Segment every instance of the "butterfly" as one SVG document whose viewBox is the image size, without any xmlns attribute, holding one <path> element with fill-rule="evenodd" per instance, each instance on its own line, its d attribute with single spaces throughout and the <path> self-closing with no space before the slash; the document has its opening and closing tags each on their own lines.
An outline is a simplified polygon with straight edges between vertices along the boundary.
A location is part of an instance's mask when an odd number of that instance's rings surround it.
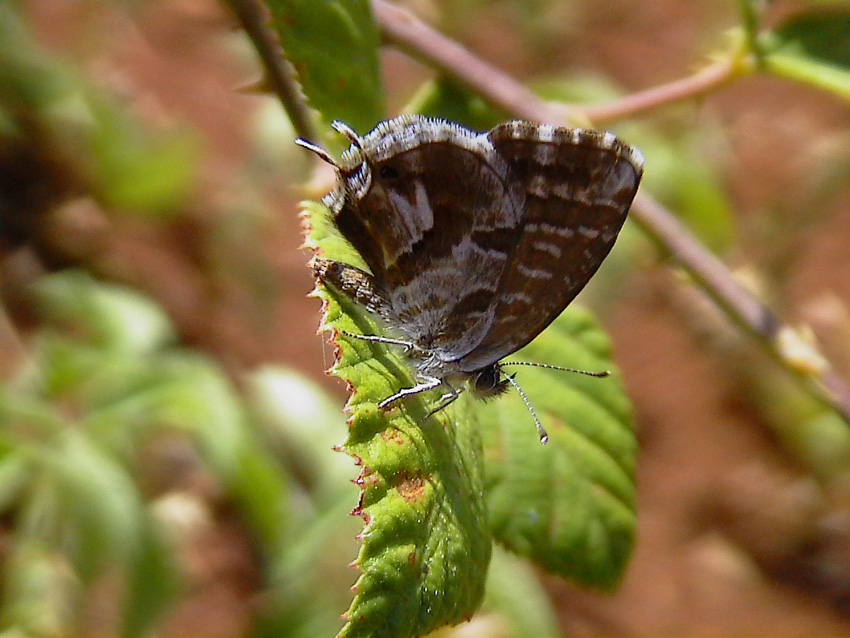
<svg viewBox="0 0 850 638">
<path fill-rule="evenodd" d="M 449 390 L 440 407 L 454 400 L 464 387 L 477 398 L 493 397 L 514 385 L 532 412 L 542 443 L 549 438 L 522 390 L 499 362 L 531 341 L 562 312 L 592 277 L 615 243 L 642 178 L 644 160 L 640 151 L 620 141 L 614 134 L 513 120 L 480 134 L 454 122 L 414 115 L 404 115 L 382 122 L 362 137 L 341 121 L 332 126 L 351 142 L 337 162 L 325 149 L 302 139 L 296 141 L 336 169 L 336 186 L 323 200 L 341 234 L 360 254 L 370 271 L 317 256 L 312 263 L 315 276 L 381 318 L 401 339 L 363 334 L 359 338 L 404 346 L 416 356 L 416 385 L 401 390 L 379 403 L 381 409 L 404 397 L 443 386 Z"/>
</svg>

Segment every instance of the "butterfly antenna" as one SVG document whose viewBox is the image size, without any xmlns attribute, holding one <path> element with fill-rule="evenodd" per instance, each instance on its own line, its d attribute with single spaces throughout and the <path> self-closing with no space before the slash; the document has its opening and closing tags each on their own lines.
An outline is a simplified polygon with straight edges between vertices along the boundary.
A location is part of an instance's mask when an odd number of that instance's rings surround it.
<svg viewBox="0 0 850 638">
<path fill-rule="evenodd" d="M 362 151 L 363 149 L 363 144 L 361 139 L 353 129 L 345 123 L 339 120 L 335 120 L 331 124 L 332 128 L 344 136 L 355 146 Z"/>
<path fill-rule="evenodd" d="M 295 141 L 296 144 L 312 152 L 325 162 L 338 169 L 339 167 L 335 159 L 323 148 L 303 138 L 298 137 Z"/>
<path fill-rule="evenodd" d="M 533 362 L 501 362 L 499 366 L 522 366 L 535 367 L 562 371 L 576 373 L 598 378 L 610 376 L 611 372 L 609 371 L 589 371 L 585 370 Z"/>
<path fill-rule="evenodd" d="M 527 396 L 522 389 L 514 379 L 513 375 L 504 375 L 507 380 L 518 392 L 532 416 L 537 429 L 541 444 L 546 444 L 549 438 L 548 434 L 540 421 Z"/>
</svg>

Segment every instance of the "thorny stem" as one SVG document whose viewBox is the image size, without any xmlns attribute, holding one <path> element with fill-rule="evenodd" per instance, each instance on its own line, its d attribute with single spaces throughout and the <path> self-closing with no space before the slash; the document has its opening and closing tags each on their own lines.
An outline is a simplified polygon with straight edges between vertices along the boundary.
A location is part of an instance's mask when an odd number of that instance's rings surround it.
<svg viewBox="0 0 850 638">
<path fill-rule="evenodd" d="M 678 101 L 700 97 L 734 80 L 741 72 L 737 61 L 733 59 L 722 59 L 692 75 L 648 90 L 637 92 L 609 102 L 583 107 L 564 107 L 573 111 L 580 108 L 583 115 L 592 122 L 598 125 L 607 122 L 628 118 Z M 568 110 L 564 118 L 570 114 Z"/>
<path fill-rule="evenodd" d="M 789 363 L 780 346 L 781 335 L 793 332 L 792 328 L 781 320 L 774 312 L 742 287 L 731 275 L 725 265 L 704 248 L 697 239 L 690 234 L 674 216 L 649 195 L 640 192 L 635 199 L 635 220 L 662 249 L 669 252 L 689 273 L 708 295 L 724 312 L 758 339 L 772 356 L 796 376 L 806 382 L 813 394 L 824 403 L 836 410 L 844 420 L 850 423 L 850 389 L 844 379 L 829 366 L 818 372 L 803 373 Z M 819 381 L 822 387 L 815 384 L 815 380 Z"/>
<path fill-rule="evenodd" d="M 675 102 L 701 96 L 731 81 L 746 70 L 738 56 L 719 61 L 691 76 L 616 100 L 596 105 L 564 105 L 544 102 L 528 89 L 495 67 L 483 61 L 457 43 L 436 31 L 407 11 L 384 0 L 373 0 L 373 12 L 388 41 L 413 57 L 424 60 L 501 109 L 524 119 L 543 122 L 592 122 L 598 124 L 631 116 Z"/>
<path fill-rule="evenodd" d="M 560 121 L 564 115 L 561 107 L 543 102 L 530 91 L 513 79 L 474 55 L 456 42 L 436 31 L 409 12 L 384 0 L 373 0 L 372 5 L 375 18 L 382 30 L 386 40 L 413 57 L 426 60 L 430 65 L 438 68 L 503 110 L 525 119 L 544 122 Z"/>
<path fill-rule="evenodd" d="M 414 57 L 424 60 L 487 99 L 495 106 L 515 116 L 530 120 L 563 123 L 583 117 L 595 122 L 608 121 L 637 114 L 670 103 L 701 96 L 724 85 L 739 75 L 750 70 L 742 62 L 742 56 L 719 62 L 690 77 L 612 102 L 595 106 L 558 106 L 544 102 L 506 74 L 484 62 L 456 43 L 437 32 L 410 13 L 383 0 L 372 0 L 375 17 L 390 42 Z M 632 217 L 656 243 L 669 252 L 731 319 L 756 337 L 775 359 L 797 376 L 805 377 L 814 396 L 837 411 L 846 422 L 850 424 L 850 385 L 828 365 L 824 370 L 803 375 L 785 357 L 779 345 L 778 334 L 792 332 L 791 328 L 758 299 L 740 286 L 725 266 L 694 238 L 670 212 L 648 195 L 640 192 L 633 203 Z"/>
<path fill-rule="evenodd" d="M 316 130 L 306 101 L 291 65 L 284 55 L 275 33 L 268 26 L 269 19 L 262 4 L 257 0 L 225 0 L 251 39 L 262 61 L 271 86 L 281 101 L 297 134 L 308 140 L 318 140 L 319 136 Z"/>
</svg>

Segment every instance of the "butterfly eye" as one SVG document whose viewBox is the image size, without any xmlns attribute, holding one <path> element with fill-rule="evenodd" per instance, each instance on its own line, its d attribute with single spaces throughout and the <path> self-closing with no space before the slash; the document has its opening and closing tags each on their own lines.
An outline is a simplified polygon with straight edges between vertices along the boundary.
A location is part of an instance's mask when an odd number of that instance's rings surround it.
<svg viewBox="0 0 850 638">
<path fill-rule="evenodd" d="M 494 367 L 488 367 L 478 373 L 474 380 L 476 390 L 480 392 L 485 392 L 492 391 L 498 383 L 498 373 Z"/>
<path fill-rule="evenodd" d="M 395 168 L 389 165 L 385 165 L 380 168 L 379 175 L 381 179 L 388 180 L 392 180 L 396 179 L 400 176 L 399 171 Z"/>
<path fill-rule="evenodd" d="M 508 385 L 508 381 L 501 378 L 501 374 L 499 370 L 496 366 L 490 366 L 477 372 L 473 378 L 471 391 L 474 396 L 480 399 L 485 399 L 497 396 L 507 390 Z"/>
</svg>

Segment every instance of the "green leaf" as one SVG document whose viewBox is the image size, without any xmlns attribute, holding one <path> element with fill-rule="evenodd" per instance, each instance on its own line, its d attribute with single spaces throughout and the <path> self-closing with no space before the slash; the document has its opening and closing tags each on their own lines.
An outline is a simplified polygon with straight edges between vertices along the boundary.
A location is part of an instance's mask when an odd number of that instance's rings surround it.
<svg viewBox="0 0 850 638">
<path fill-rule="evenodd" d="M 332 448 L 342 440 L 345 425 L 337 403 L 316 384 L 297 372 L 282 367 L 269 365 L 253 372 L 247 380 L 248 397 L 252 410 L 260 424 L 262 434 L 272 450 L 286 459 L 309 486 L 310 497 L 320 510 L 341 498 L 350 498 L 352 486 L 349 481 L 351 474 L 350 461 L 343 456 L 332 452 Z"/>
<path fill-rule="evenodd" d="M 443 625 L 455 624 L 469 618 L 480 605 L 492 547 L 483 492 L 483 471 L 479 436 L 463 398 L 445 410 L 427 418 L 439 395 L 435 392 L 408 397 L 392 410 L 380 411 L 376 404 L 403 387 L 414 385 L 409 365 L 396 349 L 346 336 L 342 331 L 355 334 L 379 334 L 381 330 L 373 319 L 346 297 L 321 286 L 317 294 L 325 301 L 324 329 L 332 332 L 339 351 L 333 373 L 348 382 L 354 390 L 346 409 L 351 413 L 349 436 L 342 449 L 354 458 L 362 470 L 357 480 L 363 491 L 355 511 L 367 522 L 362 535 L 363 544 L 356 563 L 361 572 L 341 636 L 405 637 L 425 634 Z M 304 206 L 311 230 L 307 243 L 327 257 L 354 262 L 353 251 L 333 232 L 327 208 L 310 202 Z"/>
<path fill-rule="evenodd" d="M 99 196 L 109 207 L 151 217 L 167 217 L 178 213 L 189 195 L 193 185 L 201 149 L 197 137 L 190 131 L 177 131 L 166 134 L 154 135 L 146 131 L 135 121 L 113 103 L 93 93 L 86 101 L 97 123 L 90 130 L 89 145 L 96 191 Z"/>
<path fill-rule="evenodd" d="M 58 508 L 56 523 L 63 526 L 62 539 L 77 573 L 87 583 L 108 564 L 114 561 L 123 562 L 138 549 L 138 535 L 144 512 L 139 492 L 125 469 L 79 433 L 69 430 L 45 456 L 46 467 Z"/>
<path fill-rule="evenodd" d="M 311 105 L 318 110 L 326 121 L 340 118 L 359 131 L 371 130 L 384 116 L 384 101 L 378 54 L 379 37 L 368 0 L 265 0 L 272 16 L 271 26 L 275 29 L 288 59 L 296 70 L 303 89 Z"/>
<path fill-rule="evenodd" d="M 360 520 L 348 516 L 354 496 L 349 492 L 349 498 L 324 505 L 310 525 L 306 525 L 292 537 L 292 541 L 275 560 L 271 575 L 271 587 L 255 620 L 256 624 L 250 636 L 254 638 L 309 638 L 335 635 L 343 626 L 339 613 L 351 600 L 352 571 L 348 564 L 356 553 L 358 544 L 355 538 Z M 348 476 L 351 476 L 351 461 L 342 455 L 336 455 L 348 464 Z"/>
<path fill-rule="evenodd" d="M 487 581 L 485 600 L 482 608 L 485 613 L 497 614 L 511 630 L 498 633 L 517 638 L 559 638 L 561 635 L 553 607 L 531 564 L 497 547 L 494 552 Z"/>
<path fill-rule="evenodd" d="M 80 589 L 79 584 L 64 558 L 51 547 L 46 546 L 37 539 L 19 533 L 8 557 L 4 557 L 2 611 L 0 615 L 0 629 L 4 630 L 2 636 L 40 637 L 73 636 L 77 619 Z"/>
<path fill-rule="evenodd" d="M 699 134 L 710 135 L 714 132 L 702 130 L 695 133 L 677 138 L 668 134 L 662 134 L 647 125 L 622 126 L 623 138 L 638 146 L 647 158 L 647 164 L 653 168 L 645 176 L 642 185 L 663 203 L 670 207 L 705 244 L 715 252 L 725 252 L 734 244 L 735 228 L 732 207 L 722 183 L 720 173 L 704 155 Z"/>
<path fill-rule="evenodd" d="M 403 110 L 408 113 L 416 113 L 427 116 L 443 118 L 460 123 L 474 130 L 483 131 L 488 130 L 506 118 L 506 114 L 498 112 L 487 104 L 484 99 L 445 77 L 441 77 L 424 83 Z"/>
<path fill-rule="evenodd" d="M 98 282 L 85 272 L 69 270 L 43 277 L 36 285 L 35 291 L 43 317 L 54 324 L 72 328 L 78 334 L 88 335 L 92 343 L 131 354 L 141 354 L 153 351 L 174 340 L 174 330 L 166 314 L 151 300 L 125 287 Z"/>
<path fill-rule="evenodd" d="M 131 452 L 137 438 L 153 429 L 166 428 L 184 431 L 196 441 L 200 454 L 212 472 L 234 499 L 265 550 L 272 551 L 282 542 L 288 522 L 286 506 L 289 495 L 287 478 L 252 431 L 237 394 L 224 374 L 211 362 L 204 357 L 180 353 L 169 353 L 150 358 L 124 388 L 115 388 L 108 400 L 103 400 L 87 416 L 83 426 L 115 449 L 126 445 Z"/>
<path fill-rule="evenodd" d="M 5 513 L 10 510 L 12 506 L 23 494 L 30 480 L 30 468 L 25 457 L 20 448 L 8 446 L 7 441 L 0 439 L 0 445 L 3 449 L 0 453 L 0 513 Z"/>
<path fill-rule="evenodd" d="M 631 424 L 631 407 L 618 373 L 601 379 L 564 371 L 517 368 L 517 378 L 550 435 L 549 444 L 540 446 L 529 413 L 519 397 L 511 394 L 479 408 L 487 463 L 487 486 L 491 525 L 498 540 L 517 553 L 532 558 L 546 570 L 588 585 L 609 589 L 618 583 L 631 552 L 635 535 L 634 482 L 636 443 Z M 543 333 L 511 359 L 519 361 L 536 361 L 588 370 L 612 370 L 610 343 L 587 311 L 572 305 Z"/>
<path fill-rule="evenodd" d="M 123 625 L 121 635 L 126 638 L 142 637 L 149 635 L 154 624 L 176 598 L 180 591 L 180 575 L 177 567 L 173 549 L 167 541 L 164 533 L 157 521 L 147 517 L 140 526 L 138 548 L 130 560 L 127 588 L 122 619 Z"/>
<path fill-rule="evenodd" d="M 775 29 L 762 35 L 759 40 L 765 68 L 775 74 L 795 79 L 838 94 L 846 99 L 850 99 L 850 12 L 845 9 L 836 9 L 801 13 L 787 19 Z"/>
</svg>

